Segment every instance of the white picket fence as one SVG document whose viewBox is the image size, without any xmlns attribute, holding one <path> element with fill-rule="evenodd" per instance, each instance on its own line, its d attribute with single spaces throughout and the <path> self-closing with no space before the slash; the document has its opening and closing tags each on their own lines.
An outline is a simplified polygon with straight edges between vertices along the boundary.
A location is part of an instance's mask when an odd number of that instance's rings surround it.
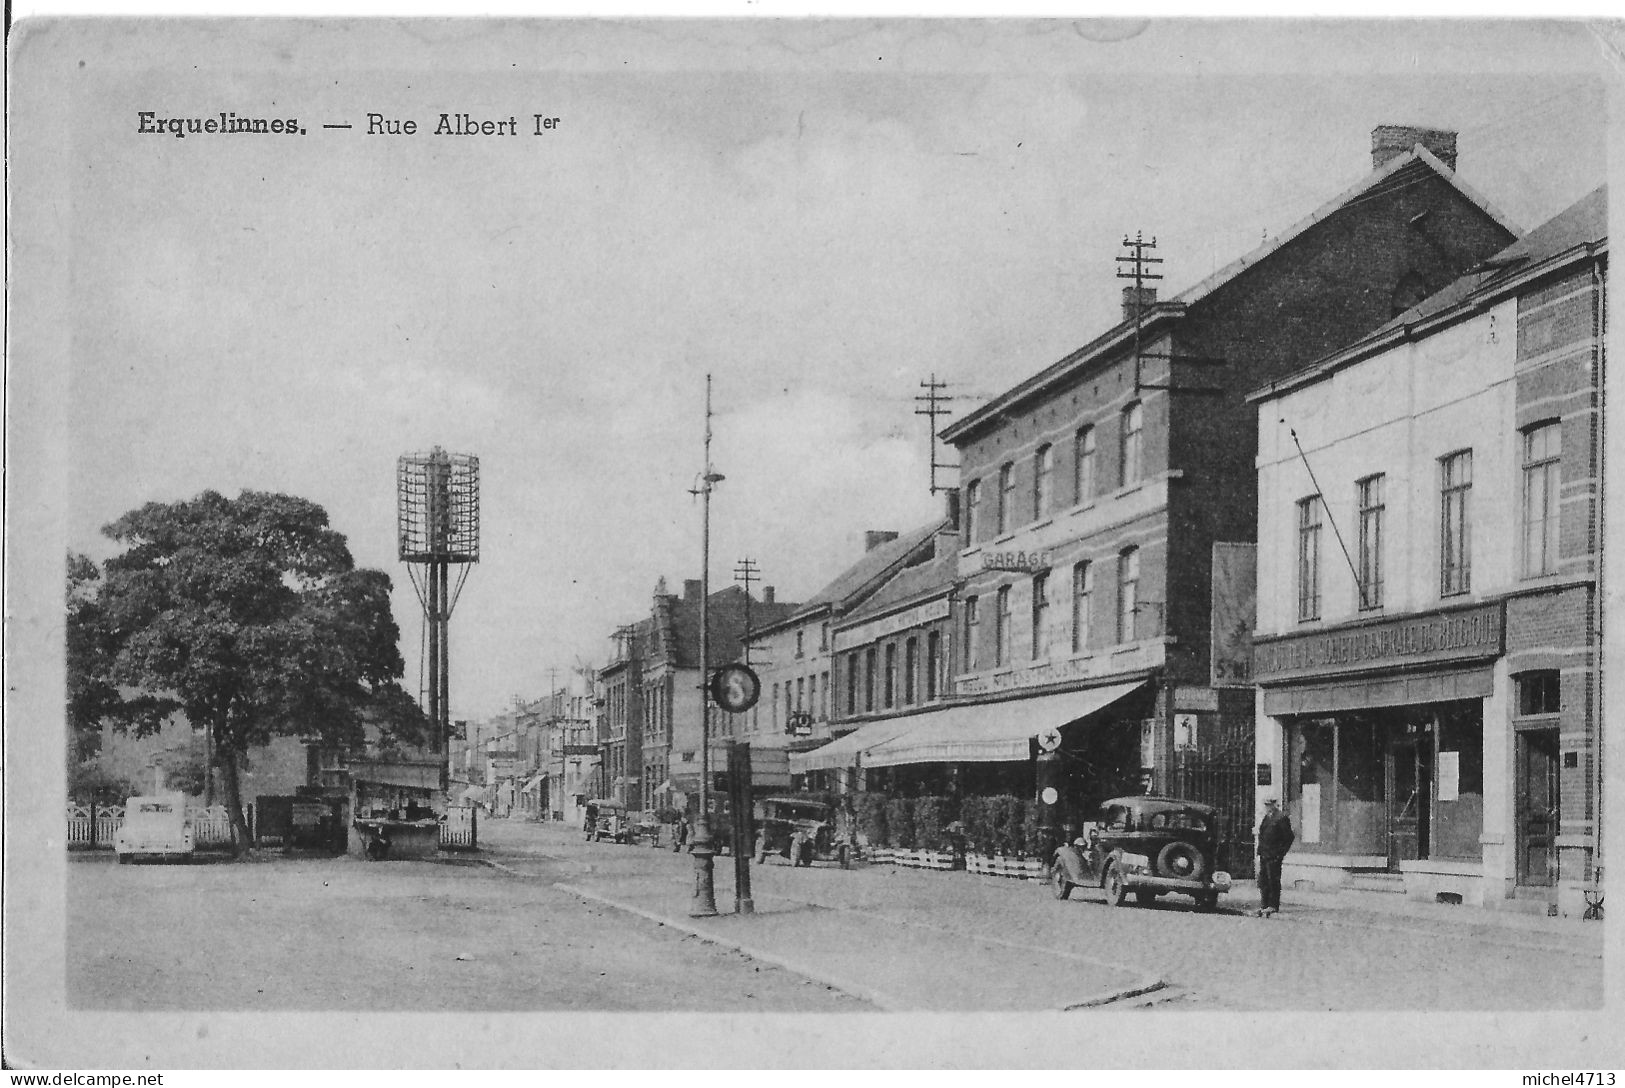
<svg viewBox="0 0 1625 1088">
<path fill-rule="evenodd" d="M 448 809 L 444 820 L 441 824 L 439 840 L 442 849 L 475 849 L 477 845 L 477 817 L 475 808 L 471 806 L 455 806 Z"/>
<path fill-rule="evenodd" d="M 124 819 L 124 805 L 99 806 L 70 803 L 66 809 L 66 841 L 69 848 L 112 849 L 115 836 Z M 232 842 L 229 812 L 224 805 L 207 806 L 189 806 L 187 812 L 193 827 L 194 842 L 197 847 L 226 846 Z"/>
</svg>

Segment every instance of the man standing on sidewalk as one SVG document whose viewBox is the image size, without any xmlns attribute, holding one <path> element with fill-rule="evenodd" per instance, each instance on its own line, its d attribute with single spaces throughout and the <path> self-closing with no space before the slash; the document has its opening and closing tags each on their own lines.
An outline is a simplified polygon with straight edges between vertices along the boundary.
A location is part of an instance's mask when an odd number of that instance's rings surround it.
<svg viewBox="0 0 1625 1088">
<path fill-rule="evenodd" d="M 1258 884 L 1261 900 L 1258 916 L 1269 917 L 1278 912 L 1280 905 L 1281 877 L 1284 858 L 1296 838 L 1289 819 L 1279 808 L 1277 798 L 1265 798 L 1265 813 L 1257 831 L 1257 846 L 1259 863 Z"/>
</svg>

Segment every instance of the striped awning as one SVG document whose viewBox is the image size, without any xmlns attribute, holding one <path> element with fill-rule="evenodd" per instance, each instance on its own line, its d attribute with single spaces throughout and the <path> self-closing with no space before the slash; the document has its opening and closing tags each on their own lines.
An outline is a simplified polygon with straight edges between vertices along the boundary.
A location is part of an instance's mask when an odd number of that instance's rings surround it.
<svg viewBox="0 0 1625 1088">
<path fill-rule="evenodd" d="M 802 774 L 812 771 L 858 766 L 860 753 L 893 738 L 914 727 L 925 716 L 917 715 L 912 717 L 869 722 L 843 737 L 817 748 L 801 753 L 791 752 L 788 757 L 790 774 Z"/>
<path fill-rule="evenodd" d="M 908 730 L 863 751 L 862 766 L 877 767 L 914 763 L 1022 761 L 1031 756 L 1030 741 L 1040 733 L 1078 723 L 1145 686 L 1145 680 L 1052 695 L 956 706 L 907 720 Z"/>
</svg>

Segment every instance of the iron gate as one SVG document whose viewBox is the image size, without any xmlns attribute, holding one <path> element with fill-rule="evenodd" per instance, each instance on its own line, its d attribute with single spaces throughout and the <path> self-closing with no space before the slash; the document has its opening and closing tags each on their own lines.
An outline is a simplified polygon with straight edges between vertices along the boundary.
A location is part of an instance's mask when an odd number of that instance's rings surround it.
<svg viewBox="0 0 1625 1088">
<path fill-rule="evenodd" d="M 1177 797 L 1210 805 L 1217 810 L 1219 821 L 1219 843 L 1217 865 L 1237 878 L 1253 878 L 1255 836 L 1253 822 L 1255 803 L 1253 741 L 1250 733 L 1245 739 L 1212 750 L 1190 749 L 1175 752 L 1174 793 Z"/>
</svg>

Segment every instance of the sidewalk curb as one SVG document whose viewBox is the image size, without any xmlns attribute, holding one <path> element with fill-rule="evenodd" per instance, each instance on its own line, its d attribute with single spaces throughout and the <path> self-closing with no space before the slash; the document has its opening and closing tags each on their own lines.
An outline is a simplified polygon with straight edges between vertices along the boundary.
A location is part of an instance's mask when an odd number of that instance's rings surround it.
<svg viewBox="0 0 1625 1088">
<path fill-rule="evenodd" d="M 661 915 L 570 884 L 556 883 L 552 886 L 586 900 L 599 903 L 687 933 L 705 941 L 733 949 L 745 955 L 839 990 L 888 1012 L 929 1011 L 910 1007 L 877 990 L 808 968 L 797 962 L 697 927 L 691 923 Z M 1060 1006 L 1056 1011 L 1070 1011 L 1094 1008 L 1137 997 L 1163 989 L 1168 984 L 1159 977 L 1145 977 L 1129 986 L 1106 991 Z M 940 930 L 952 934 L 952 930 Z"/>
<path fill-rule="evenodd" d="M 730 948 L 752 958 L 841 991 L 889 1012 L 910 1011 L 908 1007 L 884 994 L 864 986 L 810 969 L 781 957 L 699 928 L 690 923 L 671 918 L 566 883 L 556 883 L 552 886 L 584 900 L 601 904 L 683 932 L 712 944 Z"/>
</svg>

